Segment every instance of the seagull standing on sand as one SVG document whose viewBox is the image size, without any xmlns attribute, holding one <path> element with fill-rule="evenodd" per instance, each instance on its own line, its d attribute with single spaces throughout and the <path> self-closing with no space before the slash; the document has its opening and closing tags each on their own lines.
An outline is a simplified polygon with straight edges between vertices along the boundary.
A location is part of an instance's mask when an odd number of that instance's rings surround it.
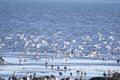
<svg viewBox="0 0 120 80">
<path fill-rule="evenodd" d="M 103 76 L 106 77 L 107 76 L 105 71 L 104 70 Z"/>
<path fill-rule="evenodd" d="M 18 57 L 19 59 L 19 64 L 22 64 L 22 56 L 19 55 Z"/>
</svg>

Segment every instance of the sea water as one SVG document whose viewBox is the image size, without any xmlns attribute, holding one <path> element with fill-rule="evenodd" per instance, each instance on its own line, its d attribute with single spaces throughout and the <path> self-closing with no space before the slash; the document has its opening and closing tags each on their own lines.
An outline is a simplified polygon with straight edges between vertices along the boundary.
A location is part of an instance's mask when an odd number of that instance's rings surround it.
<svg viewBox="0 0 120 80">
<path fill-rule="evenodd" d="M 59 51 L 67 51 L 67 50 L 72 48 L 74 49 L 74 53 L 78 51 L 82 53 L 84 55 L 88 54 L 90 51 L 95 50 L 106 57 L 111 54 L 115 56 L 109 56 L 111 61 L 109 61 L 115 65 L 114 67 L 111 63 L 105 63 L 98 60 L 99 64 L 95 64 L 98 62 L 92 63 L 95 61 L 90 61 L 92 62 L 88 64 L 86 63 L 90 60 L 84 60 L 79 62 L 80 58 L 76 57 L 69 61 L 72 63 L 68 63 L 61 61 L 65 56 L 60 55 L 60 61 L 58 56 L 58 62 L 56 59 L 55 63 L 50 62 L 50 64 L 54 64 L 63 66 L 64 65 L 69 65 L 69 68 L 72 69 L 76 68 L 80 69 L 87 71 L 95 76 L 96 75 L 102 75 L 102 73 L 99 74 L 99 71 L 104 71 L 103 69 L 104 67 L 106 71 L 107 69 L 108 65 L 110 69 L 115 69 L 113 68 L 116 67 L 116 71 L 118 69 L 119 65 L 113 60 L 119 59 L 120 49 L 120 7 L 119 3 L 98 3 L 90 2 L 92 3 L 86 2 L 64 2 L 36 1 L 26 1 L 4 0 L 0 0 L 0 51 L 0 56 L 2 56 L 8 61 L 9 65 L 10 66 L 4 66 L 0 65 L 0 68 L 2 72 L 0 73 L 0 77 L 7 77 L 11 75 L 14 71 L 18 71 L 18 75 L 26 75 L 23 73 L 30 72 L 36 72 L 41 75 L 43 75 L 40 73 L 47 74 L 50 72 L 55 73 L 48 69 L 47 71 L 49 72 L 47 73 L 43 71 L 45 70 L 43 65 L 46 60 L 44 60 L 52 57 L 50 56 L 42 56 L 40 61 L 42 61 L 42 57 L 43 58 L 43 62 L 38 62 L 34 61 L 32 56 L 25 55 L 24 57 L 28 59 L 29 60 L 30 58 L 30 63 L 29 61 L 25 64 L 23 66 L 19 66 L 18 55 L 22 53 L 22 56 L 26 50 L 29 50 L 32 55 L 37 52 L 44 53 L 42 52 L 47 51 L 48 54 L 52 53 L 56 53 L 57 49 Z M 93 69 L 95 65 L 95 69 L 98 69 L 98 71 Z M 21 70 L 25 68 L 26 66 L 27 70 Z M 76 61 L 81 64 L 77 65 Z M 89 68 L 85 65 L 90 65 L 90 67 Z M 28 65 L 31 65 L 29 70 Z M 90 74 L 87 76 L 91 78 Z M 76 67 L 72 66 L 76 64 Z M 12 52 L 14 51 L 14 48 L 16 52 Z M 39 72 L 39 68 L 41 68 L 40 70 Z M 27 44 L 28 41 L 28 46 Z M 57 73 L 56 76 L 58 75 Z"/>
</svg>

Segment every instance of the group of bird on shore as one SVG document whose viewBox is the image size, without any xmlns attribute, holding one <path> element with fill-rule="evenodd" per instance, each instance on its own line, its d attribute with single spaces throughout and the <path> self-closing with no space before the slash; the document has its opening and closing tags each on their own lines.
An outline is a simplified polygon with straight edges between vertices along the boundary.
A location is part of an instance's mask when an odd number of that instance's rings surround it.
<svg viewBox="0 0 120 80">
<path fill-rule="evenodd" d="M 99 77 L 93 77 L 89 79 L 87 79 L 84 77 L 87 73 L 79 71 L 78 69 L 77 72 L 78 73 L 80 73 L 80 77 L 78 78 L 72 78 L 73 72 L 72 74 L 71 72 L 69 77 L 64 77 L 60 79 L 59 79 L 54 75 L 52 75 L 48 76 L 50 75 L 41 76 L 37 76 L 37 74 L 35 73 L 26 73 L 26 76 L 22 77 L 18 77 L 16 76 L 16 72 L 13 73 L 12 76 L 9 77 L 8 80 L 120 80 L 120 72 L 118 71 L 112 71 L 108 70 L 106 73 L 104 70 L 103 74 L 103 78 L 101 75 L 101 77 L 97 76 Z M 59 72 L 59 75 L 62 76 L 62 72 Z M 0 78 L 0 80 L 4 80 L 6 79 Z"/>
</svg>

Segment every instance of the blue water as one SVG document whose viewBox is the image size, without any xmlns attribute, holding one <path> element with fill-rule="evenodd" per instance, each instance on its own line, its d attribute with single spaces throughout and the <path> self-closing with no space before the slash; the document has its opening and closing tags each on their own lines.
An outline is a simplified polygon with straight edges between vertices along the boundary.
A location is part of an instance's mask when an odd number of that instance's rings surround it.
<svg viewBox="0 0 120 80">
<path fill-rule="evenodd" d="M 95 50 L 97 49 L 92 46 L 95 44 L 100 44 L 101 46 L 102 47 L 98 50 L 102 53 L 110 53 L 108 52 L 107 52 L 105 47 L 110 44 L 111 41 L 113 43 L 112 48 L 117 48 L 120 44 L 120 43 L 117 42 L 120 41 L 120 4 L 114 3 L 87 3 L 78 2 L 80 3 L 74 2 L 57 2 L 27 1 L 7 1 L 1 0 L 0 3 L 0 44 L 4 43 L 6 45 L 2 47 L 1 46 L 0 50 L 13 50 L 14 46 L 16 49 L 16 51 L 23 51 L 26 49 L 37 50 L 41 51 L 46 50 L 51 50 L 55 49 L 50 47 L 53 42 L 58 43 L 57 47 L 56 45 L 57 50 L 59 50 L 63 49 L 64 43 L 64 41 L 68 41 L 72 44 L 67 45 L 67 48 L 74 48 L 79 50 L 78 45 L 82 45 L 84 49 L 83 52 L 88 52 L 95 49 Z M 47 41 L 48 45 L 41 46 L 41 48 L 39 49 L 30 46 L 24 47 L 22 47 L 26 44 L 24 40 L 20 40 L 17 34 L 24 34 L 24 37 L 28 38 L 26 39 L 28 40 L 32 40 L 34 44 L 40 43 L 40 45 L 42 40 L 43 40 Z M 44 38 L 40 38 L 38 42 L 33 41 L 30 36 L 31 35 L 35 36 L 33 37 L 40 36 L 44 36 Z M 102 33 L 102 38 L 105 38 L 101 41 L 99 41 L 100 36 L 98 36 L 98 33 Z M 87 40 L 83 39 L 89 35 L 92 40 L 92 41 Z M 6 40 L 6 36 L 10 36 L 12 33 L 12 39 Z M 109 39 L 110 35 L 114 37 L 114 40 Z M 15 45 L 15 43 L 17 40 L 19 44 Z M 103 44 L 104 41 L 107 41 L 107 44 Z M 75 40 L 77 41 L 74 43 L 71 42 Z M 117 49 L 117 53 L 119 53 L 119 49 Z M 84 41 L 85 42 L 87 43 L 85 45 Z"/>
</svg>

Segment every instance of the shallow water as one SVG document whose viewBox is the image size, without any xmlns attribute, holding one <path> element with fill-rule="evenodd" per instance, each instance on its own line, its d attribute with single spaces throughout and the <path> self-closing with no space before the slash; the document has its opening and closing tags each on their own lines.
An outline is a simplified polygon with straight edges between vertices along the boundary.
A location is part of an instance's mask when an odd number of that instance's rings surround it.
<svg viewBox="0 0 120 80">
<path fill-rule="evenodd" d="M 33 57 L 35 57 L 35 54 L 33 53 L 25 54 L 27 53 L 19 52 L 4 52 L 2 53 L 0 53 L 1 54 L 3 54 L 4 59 L 6 60 L 8 64 L 6 65 L 0 65 L 0 77 L 2 77 L 6 79 L 11 76 L 12 76 L 13 72 L 16 72 L 16 76 L 18 77 L 22 76 L 22 77 L 26 75 L 27 71 L 28 72 L 31 74 L 35 73 L 38 75 L 36 76 L 54 75 L 60 79 L 64 77 L 68 77 L 70 76 L 70 72 L 71 72 L 74 74 L 70 77 L 75 78 L 81 77 L 79 73 L 78 75 L 76 71 L 79 70 L 82 72 L 86 72 L 88 74 L 84 77 L 87 79 L 88 79 L 95 76 L 103 76 L 103 72 L 106 71 L 106 73 L 109 69 L 112 73 L 113 70 L 117 71 L 120 70 L 119 68 L 120 64 L 115 61 L 117 60 L 110 60 L 104 61 L 98 58 L 99 59 L 95 59 L 95 57 L 86 59 L 83 57 L 79 56 L 75 57 L 70 57 L 65 55 L 61 57 L 62 56 L 57 57 L 56 54 L 53 53 L 39 54 L 39 59 L 37 60 Z M 21 55 L 22 55 L 22 64 L 19 63 L 19 59 L 18 56 Z M 45 67 L 45 63 L 48 62 L 48 67 Z M 65 61 L 65 57 L 69 58 L 69 60 L 67 61 Z M 59 74 L 59 72 L 62 72 L 63 74 L 61 77 Z M 67 70 L 64 69 L 64 66 L 68 67 L 67 68 Z M 52 70 L 51 65 L 55 65 L 54 66 Z M 57 68 L 59 65 L 60 69 L 58 70 Z M 115 56 L 115 58 L 118 58 L 118 56 Z M 24 59 L 26 59 L 26 62 L 24 62 Z M 54 57 L 54 59 L 51 58 Z M 102 56 L 101 54 L 100 56 Z M 79 57 L 79 59 L 77 58 Z M 14 55 L 15 54 L 17 55 Z M 12 56 L 13 55 L 15 56 Z"/>
</svg>

